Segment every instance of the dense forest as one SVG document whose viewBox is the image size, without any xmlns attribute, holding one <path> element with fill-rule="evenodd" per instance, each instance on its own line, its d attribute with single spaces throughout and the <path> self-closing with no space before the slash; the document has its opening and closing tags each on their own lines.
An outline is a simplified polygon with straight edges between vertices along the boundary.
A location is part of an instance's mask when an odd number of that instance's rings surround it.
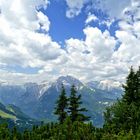
<svg viewBox="0 0 140 140">
<path fill-rule="evenodd" d="M 56 114 L 58 118 L 58 122 L 54 122 L 46 124 L 43 123 L 39 126 L 33 126 L 32 130 L 24 130 L 24 132 L 18 131 L 16 127 L 10 130 L 6 123 L 0 125 L 0 140 L 139 140 L 140 138 L 140 68 L 136 71 L 131 67 L 130 71 L 126 79 L 126 83 L 123 86 L 124 92 L 121 99 L 118 99 L 114 104 L 107 108 L 104 113 L 104 117 L 105 121 L 103 128 L 98 128 L 94 127 L 94 121 L 93 124 L 90 121 L 90 116 L 85 115 L 87 111 L 83 106 L 81 99 L 81 95 L 77 93 L 76 88 L 74 85 L 71 88 L 71 93 L 69 97 L 66 96 L 66 92 L 64 87 L 62 84 L 62 89 L 58 99 L 56 102 L 56 106 L 54 109 L 54 114 Z"/>
</svg>

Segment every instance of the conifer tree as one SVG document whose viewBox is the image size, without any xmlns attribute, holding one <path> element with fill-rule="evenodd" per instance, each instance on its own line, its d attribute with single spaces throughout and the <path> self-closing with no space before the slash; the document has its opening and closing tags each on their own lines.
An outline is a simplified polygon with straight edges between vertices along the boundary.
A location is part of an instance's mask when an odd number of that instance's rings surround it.
<svg viewBox="0 0 140 140">
<path fill-rule="evenodd" d="M 58 115 L 58 119 L 60 123 L 63 123 L 67 116 L 67 114 L 66 110 L 68 106 L 68 98 L 67 100 L 65 89 L 63 83 L 62 86 L 61 93 L 56 103 L 57 106 L 56 106 L 54 114 Z"/>
<path fill-rule="evenodd" d="M 133 67 L 131 67 L 129 75 L 127 76 L 126 83 L 124 86 L 123 84 L 124 92 L 125 93 L 123 97 L 123 101 L 127 103 L 128 105 L 132 103 L 132 102 L 136 102 L 135 101 L 137 97 L 136 98 L 137 92 L 137 83 L 138 81 L 137 76 L 133 69 Z"/>
<path fill-rule="evenodd" d="M 140 65 L 139 68 L 137 72 L 136 73 L 136 79 L 137 77 L 136 81 L 137 79 L 136 84 L 136 93 L 137 91 L 136 98 L 136 105 L 140 107 Z"/>
<path fill-rule="evenodd" d="M 104 126 L 108 128 L 109 126 L 109 129 L 114 131 L 118 133 L 121 129 L 127 131 L 125 132 L 129 132 L 131 130 L 135 133 L 139 127 L 140 121 L 140 67 L 138 71 L 134 72 L 133 67 L 131 67 L 130 72 L 127 77 L 126 82 L 127 83 L 123 86 L 124 88 L 124 94 L 122 98 L 123 99 L 118 100 L 115 104 L 108 108 L 104 115 L 105 115 L 105 124 Z"/>
<path fill-rule="evenodd" d="M 82 112 L 88 111 L 85 109 L 87 108 L 81 108 L 80 106 L 82 103 L 81 99 L 81 95 L 77 95 L 77 92 L 74 85 L 71 87 L 71 92 L 69 100 L 69 111 L 68 112 L 70 113 L 70 117 L 72 121 L 72 122 L 77 121 L 85 121 L 89 120 L 89 117 L 88 117 L 81 113 Z"/>
</svg>

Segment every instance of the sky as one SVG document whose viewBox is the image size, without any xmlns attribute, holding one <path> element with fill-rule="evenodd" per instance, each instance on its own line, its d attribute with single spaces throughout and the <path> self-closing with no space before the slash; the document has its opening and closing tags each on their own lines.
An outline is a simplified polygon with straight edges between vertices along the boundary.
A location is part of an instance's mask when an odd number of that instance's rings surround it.
<svg viewBox="0 0 140 140">
<path fill-rule="evenodd" d="M 108 81 L 114 83 L 120 83 L 124 82 L 130 67 L 133 66 L 136 68 L 140 65 L 140 1 L 138 0 L 63 0 L 0 0 L 0 81 L 3 82 L 16 83 L 33 82 L 50 81 L 54 80 L 60 76 L 71 75 L 85 82 L 92 81 Z"/>
</svg>

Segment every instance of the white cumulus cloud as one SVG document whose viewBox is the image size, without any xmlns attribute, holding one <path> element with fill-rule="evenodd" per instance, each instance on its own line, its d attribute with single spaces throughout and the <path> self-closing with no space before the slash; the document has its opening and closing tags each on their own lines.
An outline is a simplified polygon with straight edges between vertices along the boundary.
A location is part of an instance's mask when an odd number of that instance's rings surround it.
<svg viewBox="0 0 140 140">
<path fill-rule="evenodd" d="M 85 22 L 85 24 L 88 24 L 92 22 L 93 21 L 95 21 L 99 19 L 93 14 L 89 13 L 87 18 Z"/>
<path fill-rule="evenodd" d="M 87 3 L 88 0 L 66 0 L 66 1 L 68 8 L 66 12 L 66 16 L 69 18 L 72 18 L 80 14 L 81 11 L 85 3 Z"/>
<path fill-rule="evenodd" d="M 38 6 L 42 6 L 47 7 L 48 1 L 46 0 L 45 1 L 41 0 L 14 0 L 10 1 L 12 0 L 3 1 L 5 0 L 0 0 L 0 10 L 1 8 L 0 20 L 0 68 L 7 67 L 15 67 L 15 71 L 14 73 L 6 70 L 7 71 L 2 70 L 3 74 L 0 77 L 1 78 L 6 80 L 7 79 L 12 80 L 12 76 L 13 78 L 13 82 L 16 78 L 14 77 L 21 77 L 21 80 L 19 82 L 23 80 L 24 81 L 31 79 L 29 75 L 16 73 L 16 67 L 29 68 L 27 67 L 34 68 L 38 68 L 43 69 L 48 66 L 49 66 L 50 61 L 57 61 L 52 63 L 59 63 L 63 62 L 63 59 L 65 51 L 61 49 L 61 47 L 57 42 L 53 41 L 48 32 L 49 32 L 50 23 L 49 18 L 40 11 L 37 11 Z M 39 28 L 46 31 L 46 34 L 40 33 L 35 30 L 39 30 Z M 60 57 L 59 59 L 58 61 L 58 57 Z M 63 55 L 63 57 L 60 56 Z"/>
</svg>

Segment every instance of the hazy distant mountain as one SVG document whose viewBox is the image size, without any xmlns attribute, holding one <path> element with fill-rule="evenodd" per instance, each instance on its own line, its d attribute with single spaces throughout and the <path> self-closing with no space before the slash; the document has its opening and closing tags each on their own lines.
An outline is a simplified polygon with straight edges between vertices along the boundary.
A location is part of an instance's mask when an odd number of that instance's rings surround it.
<svg viewBox="0 0 140 140">
<path fill-rule="evenodd" d="M 77 89 L 78 93 L 82 94 L 83 106 L 84 106 L 89 110 L 87 114 L 90 116 L 96 126 L 100 126 L 103 122 L 103 112 L 106 106 L 108 106 L 113 103 L 116 99 L 121 97 L 122 91 L 120 87 L 118 86 L 111 86 L 106 82 L 101 81 L 99 82 L 94 81 L 94 82 L 83 83 L 77 79 L 73 77 L 69 76 L 61 76 L 54 82 L 49 82 L 51 83 L 45 82 L 45 81 L 40 84 L 32 83 L 27 83 L 23 85 L 13 85 L 1 84 L 0 87 L 0 102 L 1 102 L 6 105 L 9 104 L 13 104 L 21 108 L 21 110 L 30 116 L 39 119 L 43 119 L 47 121 L 54 120 L 56 120 L 56 116 L 54 116 L 53 111 L 54 111 L 55 103 L 58 97 L 61 90 L 61 86 L 63 82 L 66 89 L 68 96 L 69 96 L 71 85 L 75 85 Z"/>
<path fill-rule="evenodd" d="M 93 89 L 98 93 L 98 92 L 102 92 L 105 94 L 102 96 L 109 98 L 109 99 L 113 99 L 116 100 L 117 98 L 121 98 L 122 94 L 122 88 L 120 84 L 112 85 L 110 82 L 109 80 L 109 82 L 105 81 L 99 81 L 101 82 L 95 81 L 90 81 L 92 82 L 88 82 L 86 85 L 87 87 Z"/>
<path fill-rule="evenodd" d="M 61 86 L 63 82 L 64 85 L 67 93 L 69 96 L 71 85 L 73 84 L 76 86 L 78 93 L 82 94 L 82 96 L 83 106 L 84 106 L 89 110 L 87 113 L 87 115 L 91 116 L 91 118 L 96 126 L 101 126 L 99 125 L 103 124 L 103 112 L 106 106 L 108 106 L 113 103 L 116 99 L 121 97 L 122 90 L 119 88 L 120 89 L 114 88 L 110 88 L 110 90 L 106 89 L 99 89 L 97 85 L 97 87 L 93 87 L 88 84 L 83 84 L 82 82 L 75 78 L 70 76 L 65 76 L 67 77 L 61 76 L 63 77 L 59 77 L 46 91 L 40 98 L 37 106 L 34 113 L 37 118 L 43 118 L 49 120 L 55 120 L 56 118 L 53 113 L 55 105 L 55 103 L 58 97 L 61 90 Z"/>
</svg>

